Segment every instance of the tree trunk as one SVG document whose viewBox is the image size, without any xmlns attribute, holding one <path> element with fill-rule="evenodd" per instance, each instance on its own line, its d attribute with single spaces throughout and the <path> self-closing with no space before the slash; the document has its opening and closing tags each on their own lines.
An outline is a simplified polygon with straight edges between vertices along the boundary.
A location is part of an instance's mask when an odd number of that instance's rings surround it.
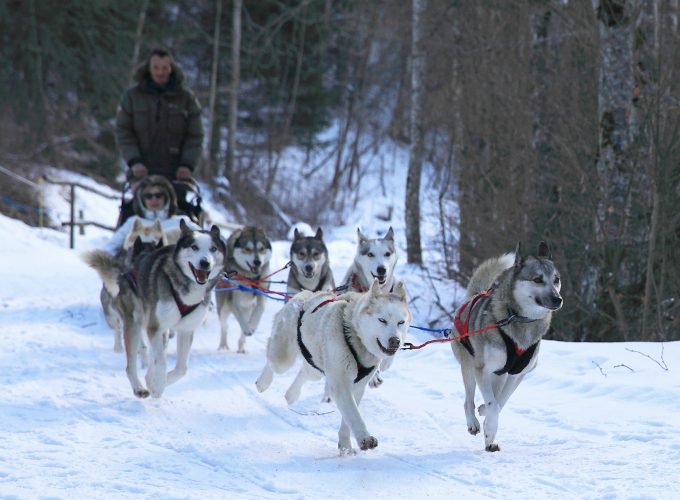
<svg viewBox="0 0 680 500">
<path fill-rule="evenodd" d="M 407 262 L 422 265 L 422 252 L 420 234 L 420 203 L 419 199 L 422 167 L 424 152 L 424 139 L 423 120 L 425 91 L 424 86 L 425 70 L 424 29 L 426 5 L 426 0 L 413 0 L 412 25 L 411 116 L 411 146 L 406 187 L 405 216 L 407 251 Z"/>
<path fill-rule="evenodd" d="M 225 170 L 224 174 L 229 178 L 234 175 L 236 138 L 237 126 L 238 102 L 238 98 L 240 83 L 240 63 L 241 29 L 242 0 L 234 0 L 232 13 L 233 17 L 232 50 L 231 65 L 232 73 L 230 95 L 228 141 Z"/>
<path fill-rule="evenodd" d="M 216 4 L 215 21 L 213 35 L 213 49 L 209 96 L 208 116 L 207 145 L 205 153 L 205 171 L 206 177 L 213 176 L 218 172 L 214 172 L 215 158 L 214 149 L 213 145 L 216 132 L 220 129 L 216 127 L 215 111 L 217 92 L 217 82 L 219 63 L 219 47 L 221 26 L 222 8 L 222 0 L 216 0 Z"/>
<path fill-rule="evenodd" d="M 136 28 L 133 52 L 131 63 L 131 71 L 128 82 L 133 82 L 134 75 L 139 62 L 139 57 L 147 12 L 149 4 L 149 0 L 143 0 L 138 17 L 137 28 Z"/>
</svg>

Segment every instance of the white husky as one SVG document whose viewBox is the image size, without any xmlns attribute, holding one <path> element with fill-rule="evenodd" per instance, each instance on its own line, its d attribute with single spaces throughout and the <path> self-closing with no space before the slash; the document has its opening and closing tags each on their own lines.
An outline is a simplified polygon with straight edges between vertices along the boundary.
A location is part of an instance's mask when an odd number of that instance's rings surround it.
<svg viewBox="0 0 680 500">
<path fill-rule="evenodd" d="M 392 226 L 383 238 L 369 238 L 363 234 L 360 229 L 357 229 L 358 237 L 358 243 L 356 255 L 342 282 L 349 291 L 366 292 L 374 279 L 378 280 L 382 290 L 390 291 L 394 285 L 394 271 L 397 261 L 397 256 Z"/>
<path fill-rule="evenodd" d="M 292 366 L 299 353 L 305 360 L 296 378 L 285 394 L 288 404 L 293 404 L 299 397 L 303 384 L 309 380 L 319 380 L 325 375 L 328 388 L 342 416 L 338 444 L 341 453 L 354 452 L 351 446 L 351 432 L 362 450 L 375 448 L 379 442 L 370 434 L 358 410 L 367 383 L 383 361 L 392 358 L 400 348 L 411 321 L 405 289 L 402 283 L 395 284 L 393 292 L 382 292 L 376 278 L 367 293 L 347 293 L 339 297 L 329 292 L 300 292 L 276 314 L 267 347 L 267 362 L 255 384 L 261 393 L 270 386 L 274 373 L 283 373 Z"/>
</svg>

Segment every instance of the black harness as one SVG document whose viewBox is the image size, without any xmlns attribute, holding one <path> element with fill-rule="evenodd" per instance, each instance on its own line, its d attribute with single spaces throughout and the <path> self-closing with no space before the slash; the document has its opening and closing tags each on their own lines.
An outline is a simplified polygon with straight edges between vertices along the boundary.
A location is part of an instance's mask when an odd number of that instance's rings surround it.
<svg viewBox="0 0 680 500">
<path fill-rule="evenodd" d="M 526 350 L 522 348 L 501 328 L 513 322 L 527 323 L 535 321 L 535 320 L 520 316 L 515 312 L 509 310 L 506 318 L 497 322 L 497 328 L 506 346 L 506 362 L 503 368 L 494 371 L 495 374 L 500 375 L 507 373 L 514 375 L 521 373 L 529 364 L 540 342 L 540 340 L 530 346 Z M 474 357 L 474 350 L 468 336 L 459 339 L 459 341 L 472 357 Z M 483 298 L 479 307 L 486 309 L 492 300 L 491 296 Z"/>
<path fill-rule="evenodd" d="M 376 366 L 367 367 L 360 362 L 356 351 L 350 342 L 351 332 L 351 327 L 343 321 L 343 334 L 348 348 L 354 359 L 357 366 L 357 375 L 354 380 L 354 383 L 357 383 L 369 375 L 375 370 Z M 320 367 L 315 364 L 311 353 L 305 345 L 302 340 L 301 328 L 303 315 L 306 313 L 303 309 L 298 316 L 297 329 L 297 341 L 301 352 L 306 362 L 311 366 L 323 374 L 326 374 Z M 313 310 L 312 313 L 314 312 L 325 303 L 322 303 Z M 330 300 L 326 302 L 327 303 L 335 300 Z"/>
</svg>

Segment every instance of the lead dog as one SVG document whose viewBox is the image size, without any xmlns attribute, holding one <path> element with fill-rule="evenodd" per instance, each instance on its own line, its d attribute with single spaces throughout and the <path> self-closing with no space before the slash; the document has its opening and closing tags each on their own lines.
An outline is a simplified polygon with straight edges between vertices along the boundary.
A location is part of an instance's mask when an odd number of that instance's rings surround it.
<svg viewBox="0 0 680 500">
<path fill-rule="evenodd" d="M 211 291 L 221 273 L 225 252 L 225 246 L 217 226 L 213 226 L 210 231 L 193 231 L 181 220 L 180 225 L 181 235 L 176 245 L 169 245 L 142 256 L 136 264 L 137 276 L 121 272 L 112 256 L 100 250 L 95 250 L 85 254 L 85 261 L 98 272 L 113 300 L 113 304 L 122 318 L 127 361 L 126 372 L 134 394 L 138 397 L 161 397 L 166 386 L 176 381 L 186 373 L 188 356 L 192 344 L 194 331 L 203 321 L 208 310 Z M 145 332 L 149 339 L 150 359 L 145 379 L 148 389 L 142 385 L 137 373 L 137 352 Z M 170 328 L 177 333 L 177 359 L 174 369 L 167 373 L 166 352 Z"/>
<path fill-rule="evenodd" d="M 291 367 L 299 354 L 305 359 L 294 381 L 284 395 L 289 405 L 299 398 L 302 386 L 309 380 L 318 380 L 325 376 L 330 393 L 342 416 L 338 437 L 338 447 L 342 453 L 352 453 L 351 433 L 361 449 L 365 450 L 377 447 L 378 441 L 368 430 L 358 410 L 366 385 L 381 363 L 392 358 L 400 348 L 411 321 L 405 289 L 402 283 L 395 284 L 393 293 L 381 291 L 377 278 L 367 293 L 347 293 L 339 297 L 329 292 L 300 292 L 276 314 L 266 351 L 267 361 L 255 384 L 261 393 L 270 386 L 275 373 L 283 373 Z"/>
<path fill-rule="evenodd" d="M 465 401 L 464 406 L 469 434 L 475 435 L 480 431 L 480 425 L 475 415 L 474 391 L 478 385 L 485 401 L 478 409 L 480 415 L 485 416 L 484 425 L 485 449 L 492 452 L 501 450 L 496 441 L 499 413 L 526 374 L 535 368 L 541 340 L 548 330 L 553 312 L 561 308 L 562 304 L 560 275 L 554 264 L 547 243 L 541 242 L 536 256 L 522 257 L 518 243 L 515 253 L 487 260 L 476 269 L 467 288 L 466 302 L 459 308 L 454 323 L 462 340 L 452 342 L 453 353 L 460 364 L 465 390 Z M 491 325 L 498 325 L 481 333 L 466 336 L 466 332 L 471 332 Z"/>
<path fill-rule="evenodd" d="M 265 298 L 262 294 L 245 290 L 238 289 L 239 285 L 254 288 L 259 285 L 259 280 L 269 273 L 269 265 L 272 254 L 272 248 L 269 240 L 262 229 L 250 226 L 234 230 L 227 241 L 224 271 L 232 277 L 228 279 L 234 290 L 222 289 L 216 295 L 217 311 L 221 328 L 221 334 L 218 350 L 229 350 L 227 339 L 228 327 L 228 316 L 233 313 L 241 329 L 241 335 L 238 342 L 238 353 L 245 353 L 245 339 L 254 333 L 258 326 L 264 310 Z"/>
</svg>

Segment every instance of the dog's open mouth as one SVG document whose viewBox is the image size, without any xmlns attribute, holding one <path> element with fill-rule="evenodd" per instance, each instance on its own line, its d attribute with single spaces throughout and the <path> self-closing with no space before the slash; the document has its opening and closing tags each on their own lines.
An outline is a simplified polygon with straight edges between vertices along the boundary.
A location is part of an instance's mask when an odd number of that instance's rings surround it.
<svg viewBox="0 0 680 500">
<path fill-rule="evenodd" d="M 379 347 L 382 352 L 389 356 L 394 356 L 399 349 L 399 346 L 398 346 L 394 348 L 387 348 L 382 345 L 379 339 L 376 339 L 377 343 Z"/>
<path fill-rule="evenodd" d="M 254 274 L 258 274 L 260 267 L 259 265 L 255 265 L 248 263 L 248 265 L 250 272 Z"/>
<path fill-rule="evenodd" d="M 209 278 L 210 270 L 196 269 L 190 262 L 189 264 L 190 268 L 195 278 L 196 282 L 200 285 L 206 284 Z"/>
<path fill-rule="evenodd" d="M 305 278 L 310 279 L 314 277 L 314 271 L 308 271 L 310 272 L 304 271 L 303 270 L 303 274 Z"/>
<path fill-rule="evenodd" d="M 385 283 L 387 275 L 378 275 L 371 273 L 373 277 L 378 279 L 380 285 L 382 285 Z"/>
</svg>

